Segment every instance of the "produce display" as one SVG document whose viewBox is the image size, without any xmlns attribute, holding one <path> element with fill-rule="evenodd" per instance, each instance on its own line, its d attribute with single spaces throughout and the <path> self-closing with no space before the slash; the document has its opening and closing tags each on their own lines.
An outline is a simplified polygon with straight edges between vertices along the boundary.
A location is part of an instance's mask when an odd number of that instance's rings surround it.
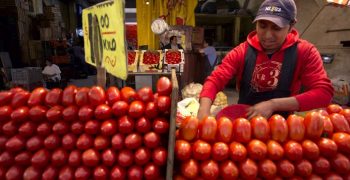
<svg viewBox="0 0 350 180">
<path fill-rule="evenodd" d="M 176 162 L 174 179 L 284 179 L 288 178 L 297 179 L 349 179 L 350 175 L 350 129 L 349 125 L 350 121 L 350 109 L 344 109 L 338 105 L 334 104 L 328 106 L 326 110 L 317 110 L 309 112 L 303 117 L 292 114 L 286 119 L 277 114 L 274 115 L 268 119 L 258 116 L 248 120 L 243 118 L 238 118 L 232 121 L 224 116 L 217 120 L 213 117 L 206 117 L 200 121 L 195 117 L 190 116 L 185 119 L 176 133 L 175 156 Z"/>
<path fill-rule="evenodd" d="M 136 72 L 138 71 L 138 67 L 139 51 L 137 50 L 128 50 L 127 54 L 128 58 L 128 71 L 131 72 Z"/>
<path fill-rule="evenodd" d="M 157 83 L 157 92 L 153 93 L 151 88 L 145 86 L 137 91 L 129 87 L 121 88 L 111 87 L 106 90 L 98 86 L 78 88 L 71 85 L 63 89 L 56 89 L 48 90 L 44 88 L 38 88 L 30 92 L 24 90 L 20 88 L 14 88 L 9 91 L 0 92 L 0 179 L 24 179 L 28 180 L 35 179 L 59 179 L 63 180 L 76 179 L 158 179 L 165 176 L 164 172 L 167 158 L 167 139 L 169 132 L 169 114 L 171 101 L 170 96 L 172 89 L 172 85 L 169 79 L 161 76 Z"/>
<path fill-rule="evenodd" d="M 136 56 L 136 52 L 134 51 L 128 51 L 128 65 L 134 64 L 135 62 Z"/>
<path fill-rule="evenodd" d="M 155 51 L 150 51 L 142 50 L 140 55 L 140 59 L 139 68 L 140 72 L 162 72 L 162 68 L 163 68 L 162 64 L 163 54 L 161 50 Z"/>
<path fill-rule="evenodd" d="M 154 64 L 158 64 L 159 62 L 160 57 L 160 53 L 156 51 L 155 52 L 147 51 L 143 53 L 143 59 L 142 63 L 147 65 Z"/>
<path fill-rule="evenodd" d="M 168 64 L 178 64 L 182 62 L 182 58 L 181 51 L 175 50 L 168 50 L 166 51 L 165 52 L 165 63 Z"/>
</svg>

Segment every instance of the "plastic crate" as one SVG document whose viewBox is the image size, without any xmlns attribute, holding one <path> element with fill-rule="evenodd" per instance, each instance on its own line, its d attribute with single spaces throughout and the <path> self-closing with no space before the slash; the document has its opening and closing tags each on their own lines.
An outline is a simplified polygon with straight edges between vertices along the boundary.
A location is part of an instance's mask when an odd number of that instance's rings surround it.
<svg viewBox="0 0 350 180">
<path fill-rule="evenodd" d="M 36 82 L 41 82 L 43 79 L 42 73 L 42 69 L 39 67 L 27 67 L 23 68 L 19 68 L 11 69 L 12 82 L 15 84 L 30 84 Z"/>
</svg>

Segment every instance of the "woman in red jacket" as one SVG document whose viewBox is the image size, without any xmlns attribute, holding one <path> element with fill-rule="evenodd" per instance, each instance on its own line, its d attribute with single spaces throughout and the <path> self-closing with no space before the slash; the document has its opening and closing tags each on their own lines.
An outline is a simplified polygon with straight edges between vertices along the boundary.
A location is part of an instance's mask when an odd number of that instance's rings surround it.
<svg viewBox="0 0 350 180">
<path fill-rule="evenodd" d="M 304 111 L 327 106 L 330 102 L 333 95 L 333 89 L 330 81 L 323 66 L 322 60 L 318 51 L 311 43 L 299 38 L 298 32 L 293 28 L 296 22 L 296 7 L 293 0 L 265 0 L 261 5 L 254 21 L 257 29 L 248 35 L 247 40 L 229 52 L 223 60 L 221 65 L 206 79 L 200 97 L 200 107 L 198 113 L 199 120 L 209 115 L 211 105 L 217 92 L 223 90 L 228 81 L 236 76 L 239 92 L 239 98 L 238 103 L 251 105 L 247 112 L 248 119 L 259 114 L 267 118 L 274 113 L 287 114 L 292 111 Z M 305 92 L 300 92 L 302 85 Z"/>
</svg>

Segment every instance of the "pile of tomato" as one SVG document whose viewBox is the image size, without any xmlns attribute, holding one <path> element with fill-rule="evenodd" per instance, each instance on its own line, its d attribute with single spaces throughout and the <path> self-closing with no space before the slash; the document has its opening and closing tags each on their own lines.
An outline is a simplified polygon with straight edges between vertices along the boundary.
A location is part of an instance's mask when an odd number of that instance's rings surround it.
<svg viewBox="0 0 350 180">
<path fill-rule="evenodd" d="M 343 109 L 339 105 L 333 104 L 328 106 L 326 110 L 313 111 L 308 113 L 303 117 L 294 114 L 285 119 L 281 116 L 277 114 L 267 119 L 260 116 L 255 117 L 249 120 L 243 118 L 239 118 L 232 121 L 230 119 L 223 117 L 217 120 L 213 117 L 207 117 L 199 122 L 197 118 L 193 117 L 186 117 L 176 135 L 175 154 L 179 168 L 176 171 L 175 179 L 235 179 L 239 178 L 244 179 L 283 179 L 287 178 L 300 179 L 350 179 L 350 164 L 349 160 L 350 156 L 350 109 Z"/>
<path fill-rule="evenodd" d="M 159 64 L 160 60 L 160 53 L 155 51 L 156 52 L 147 51 L 143 53 L 143 58 L 142 63 L 147 65 L 158 64 Z"/>
<path fill-rule="evenodd" d="M 116 87 L 110 87 L 105 91 L 102 87 L 95 86 L 88 88 L 84 87 L 80 88 L 71 85 L 63 89 L 56 89 L 48 90 L 44 88 L 38 88 L 30 92 L 17 87 L 7 91 L 0 92 L 0 179 L 24 179 L 28 180 L 35 179 L 60 179 L 64 180 L 79 179 L 156 179 L 164 175 L 162 170 L 166 164 L 167 154 L 167 137 L 169 133 L 169 125 L 170 97 L 172 86 L 169 78 L 163 77 L 157 81 L 157 92 L 153 93 L 152 88 L 144 87 L 137 91 L 130 87 L 125 87 L 120 90 Z"/>
<path fill-rule="evenodd" d="M 136 52 L 134 51 L 128 51 L 128 65 L 131 65 L 135 63 L 136 56 Z"/>
<path fill-rule="evenodd" d="M 168 50 L 170 51 L 166 51 L 165 58 L 165 62 L 168 64 L 179 64 L 181 61 L 181 52 L 176 50 Z"/>
</svg>

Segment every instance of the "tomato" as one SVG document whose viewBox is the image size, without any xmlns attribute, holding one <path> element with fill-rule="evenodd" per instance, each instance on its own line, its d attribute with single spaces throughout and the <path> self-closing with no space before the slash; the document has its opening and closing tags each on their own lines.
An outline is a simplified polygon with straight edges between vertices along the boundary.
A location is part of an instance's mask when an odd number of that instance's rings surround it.
<svg viewBox="0 0 350 180">
<path fill-rule="evenodd" d="M 78 107 L 74 105 L 69 105 L 71 106 L 66 107 L 62 112 L 63 119 L 68 122 L 74 121 L 78 119 L 78 111 L 79 111 Z"/>
<path fill-rule="evenodd" d="M 349 124 L 343 115 L 336 113 L 334 113 L 329 116 L 329 118 L 330 118 L 334 128 L 334 132 L 344 132 L 349 134 L 350 132 L 350 128 Z"/>
<path fill-rule="evenodd" d="M 192 146 L 192 151 L 194 159 L 199 160 L 205 160 L 210 158 L 211 152 L 211 148 L 210 144 L 206 142 L 201 140 L 196 140 Z"/>
<path fill-rule="evenodd" d="M 24 89 L 20 87 L 13 87 L 15 88 L 11 88 L 10 91 L 10 92 L 15 94 L 15 93 L 19 92 L 24 91 Z"/>
<path fill-rule="evenodd" d="M 94 148 L 97 150 L 102 150 L 106 149 L 109 145 L 110 144 L 110 140 L 107 137 L 99 135 L 95 138 L 94 143 Z"/>
<path fill-rule="evenodd" d="M 63 90 L 62 99 L 62 104 L 65 106 L 74 105 L 75 103 L 75 95 L 77 91 L 77 87 L 74 85 L 70 85 L 68 86 Z"/>
<path fill-rule="evenodd" d="M 52 125 L 50 123 L 44 122 L 38 125 L 36 130 L 37 134 L 38 135 L 44 137 L 46 137 L 51 134 L 52 130 Z"/>
<path fill-rule="evenodd" d="M 295 164 L 295 168 L 296 174 L 303 177 L 307 177 L 311 176 L 312 172 L 312 164 L 307 160 L 304 159 L 300 161 Z"/>
<path fill-rule="evenodd" d="M 30 108 L 29 113 L 29 117 L 32 121 L 39 122 L 44 121 L 46 119 L 46 115 L 47 109 L 45 106 L 37 105 Z"/>
<path fill-rule="evenodd" d="M 170 127 L 168 120 L 164 118 L 156 118 L 153 122 L 152 127 L 153 131 L 159 134 L 164 134 L 169 132 L 169 125 Z"/>
<path fill-rule="evenodd" d="M 284 150 L 282 146 L 277 142 L 273 140 L 269 140 L 267 144 L 267 154 L 268 158 L 270 158 L 272 160 L 280 160 L 284 155 Z"/>
<path fill-rule="evenodd" d="M 134 126 L 134 120 L 128 116 L 123 116 L 118 119 L 118 126 L 119 132 L 123 133 L 124 134 L 128 134 L 132 132 L 133 132 Z"/>
<path fill-rule="evenodd" d="M 123 167 L 128 167 L 132 165 L 134 160 L 134 155 L 131 150 L 124 149 L 120 151 L 117 158 L 118 163 L 117 164 Z"/>
<path fill-rule="evenodd" d="M 105 92 L 103 88 L 99 86 L 94 86 L 92 87 L 91 87 L 89 92 L 88 94 L 90 105 L 95 107 L 96 106 L 101 105 L 99 104 L 104 104 L 106 101 L 106 96 Z"/>
<path fill-rule="evenodd" d="M 150 133 L 146 133 L 144 136 L 143 141 L 146 147 L 153 149 L 154 148 L 158 147 L 160 143 L 160 137 L 157 133 L 153 132 L 148 132 Z"/>
<path fill-rule="evenodd" d="M 1 134 L 0 139 L 0 149 L 5 149 L 5 145 L 8 139 L 6 136 L 2 136 Z"/>
<path fill-rule="evenodd" d="M 308 140 L 304 140 L 302 143 L 303 154 L 304 158 L 305 158 L 309 160 L 314 160 L 318 159 L 319 155 L 320 155 L 320 151 L 318 146 L 317 145 L 317 144 L 312 141 Z"/>
<path fill-rule="evenodd" d="M 42 180 L 49 180 L 56 179 L 58 176 L 58 170 L 52 166 L 48 166 L 44 171 L 42 174 Z"/>
<path fill-rule="evenodd" d="M 62 139 L 62 147 L 67 150 L 71 150 L 74 149 L 77 141 L 77 139 L 75 135 L 71 133 L 67 133 L 69 134 L 65 134 Z"/>
<path fill-rule="evenodd" d="M 49 106 L 53 106 L 60 105 L 62 101 L 62 93 L 63 93 L 62 89 L 56 88 L 53 89 L 46 94 L 45 99 L 45 104 Z"/>
<path fill-rule="evenodd" d="M 343 109 L 340 105 L 336 104 L 331 104 L 327 106 L 326 110 L 329 114 L 336 113 L 340 113 Z"/>
<path fill-rule="evenodd" d="M 126 101 L 124 102 L 131 103 L 133 101 L 138 99 L 138 96 L 136 92 L 133 88 L 129 87 L 123 87 L 121 90 L 121 100 Z"/>
<path fill-rule="evenodd" d="M 286 157 L 291 161 L 298 161 L 302 159 L 303 155 L 303 151 L 302 147 L 298 142 L 291 140 L 289 140 L 284 146 L 284 152 Z"/>
<path fill-rule="evenodd" d="M 93 175 L 94 179 L 97 180 L 103 180 L 108 179 L 108 175 L 109 173 L 108 169 L 104 166 L 97 166 L 94 170 Z"/>
<path fill-rule="evenodd" d="M 338 150 L 338 151 L 346 154 L 350 154 L 350 135 L 346 133 L 335 133 L 332 138 L 333 141 L 337 144 Z"/>
<path fill-rule="evenodd" d="M 160 111 L 163 112 L 169 111 L 171 106 L 171 100 L 169 96 L 158 96 L 157 102 L 157 106 Z"/>
<path fill-rule="evenodd" d="M 323 125 L 324 127 L 322 115 L 318 112 L 312 111 L 314 112 L 311 112 L 307 113 L 304 119 L 304 124 L 306 128 L 305 136 L 310 139 L 315 140 L 319 139 L 321 137 L 323 130 Z"/>
<path fill-rule="evenodd" d="M 88 180 L 90 178 L 91 174 L 90 169 L 84 166 L 80 166 L 82 167 L 79 167 L 75 170 L 74 177 L 76 180 Z"/>
<path fill-rule="evenodd" d="M 30 96 L 30 93 L 26 91 L 22 91 L 15 93 L 13 96 L 12 100 L 11 101 L 11 105 L 13 109 L 14 107 L 14 109 L 22 106 L 26 106 L 27 104 L 27 102 Z"/>
<path fill-rule="evenodd" d="M 140 101 L 136 100 L 136 101 L 131 102 L 130 107 L 129 105 L 128 115 L 133 118 L 139 118 L 143 116 L 145 109 L 145 107 L 142 101 Z"/>
<path fill-rule="evenodd" d="M 45 148 L 51 150 L 58 148 L 61 144 L 61 140 L 59 136 L 56 134 L 53 134 L 49 135 L 49 136 L 45 138 L 44 143 Z"/>
<path fill-rule="evenodd" d="M 42 149 L 38 151 L 32 156 L 31 161 L 32 166 L 40 168 L 46 167 L 48 165 L 50 158 L 50 152 L 44 149 Z"/>
<path fill-rule="evenodd" d="M 348 122 L 349 124 L 350 122 L 350 108 L 345 108 L 347 109 L 344 109 L 339 113 L 343 115 Z"/>
<path fill-rule="evenodd" d="M 172 90 L 172 86 L 171 82 L 169 78 L 162 76 L 164 77 L 159 78 L 156 85 L 156 89 L 158 94 L 161 95 L 169 96 L 170 95 Z"/>
<path fill-rule="evenodd" d="M 26 180 L 33 180 L 42 179 L 40 178 L 41 176 L 41 170 L 37 168 L 35 168 L 31 166 L 27 167 L 29 168 L 26 168 L 23 174 L 23 179 Z"/>
<path fill-rule="evenodd" d="M 85 166 L 92 167 L 96 167 L 99 163 L 100 159 L 100 155 L 99 152 L 93 149 L 87 149 L 89 150 L 85 150 L 82 155 L 82 161 Z"/>
<path fill-rule="evenodd" d="M 153 101 L 153 92 L 151 87 L 144 87 L 140 88 L 137 92 L 138 96 L 142 102 L 143 101 L 145 103 Z"/>
<path fill-rule="evenodd" d="M 343 178 L 337 174 L 336 174 L 332 172 L 330 172 L 330 173 L 326 175 L 327 176 L 323 178 L 326 180 L 343 180 Z"/>
<path fill-rule="evenodd" d="M 133 150 L 139 148 L 142 144 L 142 138 L 139 134 L 135 133 L 130 133 L 132 134 L 127 135 L 125 139 L 125 147 L 131 150 Z"/>
<path fill-rule="evenodd" d="M 116 134 L 117 130 L 117 123 L 115 119 L 109 119 L 105 121 L 104 121 L 101 126 L 100 129 L 101 134 L 105 136 L 111 136 L 115 134 Z"/>
<path fill-rule="evenodd" d="M 230 149 L 230 156 L 231 160 L 236 161 L 242 161 L 246 159 L 247 155 L 247 151 L 245 147 L 241 144 L 237 142 L 232 142 L 229 147 Z"/>
<path fill-rule="evenodd" d="M 63 119 L 62 114 L 62 113 L 64 109 L 62 106 L 60 106 L 56 105 L 58 106 L 54 106 L 51 108 L 46 112 L 46 116 L 47 120 L 49 120 L 51 122 L 55 122 L 59 121 Z"/>
<path fill-rule="evenodd" d="M 26 150 L 28 150 L 34 152 L 42 148 L 43 146 L 43 142 L 44 140 L 39 136 L 35 136 L 31 137 L 31 138 L 27 140 L 26 145 Z"/>
<path fill-rule="evenodd" d="M 123 134 L 117 133 L 119 134 L 117 134 L 113 136 L 111 141 L 111 145 L 114 150 L 119 150 L 124 148 L 124 140 L 125 138 Z"/>
<path fill-rule="evenodd" d="M 68 166 L 64 166 L 64 167 L 60 169 L 58 177 L 58 180 L 73 180 L 74 178 L 74 172 L 72 168 Z"/>
<path fill-rule="evenodd" d="M 152 127 L 151 122 L 148 118 L 142 117 L 138 119 L 135 124 L 135 128 L 137 132 L 141 133 L 145 133 L 150 132 Z"/>
<path fill-rule="evenodd" d="M 199 127 L 199 136 L 202 140 L 210 142 L 214 142 L 216 137 L 217 127 L 217 123 L 215 118 L 210 116 L 208 117 L 206 117 L 200 122 Z"/>
<path fill-rule="evenodd" d="M 52 130 L 53 132 L 59 135 L 61 135 L 65 134 L 69 132 L 69 126 L 66 122 L 62 121 L 59 121 L 57 122 L 53 125 Z"/>
<path fill-rule="evenodd" d="M 237 167 L 231 160 L 227 160 L 227 161 L 222 162 L 219 166 L 220 177 L 225 180 L 229 180 L 236 179 L 238 178 L 239 172 Z"/>
<path fill-rule="evenodd" d="M 158 166 L 152 163 L 147 164 L 144 168 L 144 177 L 146 180 L 151 179 L 158 179 L 160 176 L 160 170 Z"/>
<path fill-rule="evenodd" d="M 209 179 L 209 180 L 213 179 L 217 179 L 219 175 L 219 168 L 218 164 L 214 161 L 213 160 L 209 160 L 207 161 L 203 161 L 200 166 L 200 168 L 201 176 L 205 179 Z"/>
<path fill-rule="evenodd" d="M 81 165 L 82 157 L 82 155 L 80 151 L 78 150 L 74 150 L 72 151 L 71 151 L 68 158 L 68 162 L 69 166 L 73 167 L 77 167 L 77 166 Z"/>
<path fill-rule="evenodd" d="M 75 121 L 77 122 L 73 122 L 71 125 L 71 132 L 76 135 L 79 135 L 83 133 L 84 131 L 84 123 L 81 121 Z"/>
<path fill-rule="evenodd" d="M 264 178 L 267 179 L 271 179 L 275 177 L 277 173 L 277 168 L 276 164 L 272 161 L 268 159 L 264 159 L 266 160 L 261 161 L 258 166 L 258 168 L 259 176 Z"/>
<path fill-rule="evenodd" d="M 0 167 L 0 179 L 5 179 L 6 172 L 6 168 L 2 167 Z"/>
<path fill-rule="evenodd" d="M 51 164 L 56 167 L 60 167 L 66 164 L 68 160 L 68 154 L 64 149 L 60 148 L 58 149 L 57 149 L 52 153 L 51 160 Z"/>
<path fill-rule="evenodd" d="M 313 173 L 314 172 L 317 174 L 322 175 L 326 174 L 330 171 L 331 165 L 330 167 L 330 162 L 326 159 L 323 157 L 319 157 L 318 159 L 314 161 L 312 165 L 313 169 Z"/>
<path fill-rule="evenodd" d="M 247 150 L 249 157 L 254 160 L 263 160 L 265 157 L 267 153 L 267 147 L 262 141 L 254 139 L 255 140 L 250 141 L 248 145 Z"/>
<path fill-rule="evenodd" d="M 80 150 L 86 150 L 90 148 L 94 145 L 94 139 L 88 134 L 84 134 L 80 135 L 76 143 L 76 147 Z"/>
<path fill-rule="evenodd" d="M 181 124 L 179 132 L 180 137 L 187 141 L 191 141 L 195 139 L 197 135 L 198 131 L 198 123 L 199 125 L 198 119 L 194 116 L 187 116 L 183 121 Z M 232 130 L 232 127 L 231 128 Z"/>
<path fill-rule="evenodd" d="M 302 141 L 304 138 L 305 130 L 304 121 L 303 117 L 293 114 L 288 117 L 287 122 L 289 134 L 289 139 L 297 141 Z"/>
<path fill-rule="evenodd" d="M 323 116 L 322 118 L 324 123 L 323 134 L 322 132 L 322 137 L 332 137 L 334 129 L 333 125 L 329 117 L 327 116 Z"/>
<path fill-rule="evenodd" d="M 9 121 L 3 125 L 2 128 L 2 132 L 3 134 L 8 136 L 12 136 L 16 134 L 17 134 L 17 129 L 18 129 L 14 122 L 13 121 Z"/>
<path fill-rule="evenodd" d="M 98 105 L 96 108 L 94 113 L 96 118 L 99 120 L 102 120 L 111 118 L 112 112 L 111 108 L 108 105 L 104 104 L 100 104 L 102 105 Z"/>
<path fill-rule="evenodd" d="M 158 115 L 158 108 L 156 104 L 157 103 L 152 102 L 148 102 L 146 105 L 144 114 L 146 118 L 152 119 L 157 117 Z"/>
<path fill-rule="evenodd" d="M 7 151 L 12 152 L 17 152 L 23 149 L 24 149 L 25 145 L 25 139 L 18 135 L 16 135 L 12 137 L 6 142 L 5 146 Z"/>
<path fill-rule="evenodd" d="M 46 95 L 47 95 L 48 90 L 46 90 L 46 89 L 42 87 L 39 87 L 37 88 L 32 91 L 27 103 L 30 107 L 38 105 L 44 104 Z"/>
<path fill-rule="evenodd" d="M 129 106 L 127 102 L 123 101 L 118 101 L 114 103 L 112 107 L 112 113 L 117 117 L 126 115 L 129 109 Z"/>
<path fill-rule="evenodd" d="M 253 137 L 259 140 L 264 141 L 268 141 L 266 140 L 270 139 L 270 127 L 267 121 L 264 117 L 260 116 L 254 116 L 250 121 L 252 129 L 252 133 Z"/>
<path fill-rule="evenodd" d="M 180 160 L 183 161 L 187 160 L 191 158 L 192 149 L 190 143 L 186 142 L 188 141 L 182 140 L 176 140 L 175 145 L 175 157 Z"/>
<path fill-rule="evenodd" d="M 9 120 L 10 116 L 11 116 L 12 110 L 11 106 L 1 106 L 0 109 L 0 123 Z"/>
<path fill-rule="evenodd" d="M 330 164 L 331 162 L 331 167 L 339 174 L 348 174 L 350 171 L 350 163 L 349 159 L 345 156 L 339 153 L 332 159 L 331 158 Z"/>
<path fill-rule="evenodd" d="M 29 122 L 24 122 L 19 128 L 18 130 L 18 134 L 23 137 L 31 137 L 34 133 L 36 130 L 36 124 L 33 123 L 33 122 L 27 121 Z"/>
<path fill-rule="evenodd" d="M 12 121 L 16 123 L 19 122 L 23 122 L 27 120 L 29 116 L 29 108 L 27 106 L 23 106 L 21 107 L 20 107 L 16 109 L 11 113 L 11 117 Z"/>
<path fill-rule="evenodd" d="M 251 126 L 250 122 L 246 119 L 242 118 L 238 118 L 233 121 L 233 122 L 232 140 L 242 143 L 248 143 L 251 139 Z"/>
<path fill-rule="evenodd" d="M 87 121 L 93 118 L 94 114 L 94 111 L 92 107 L 88 105 L 81 107 L 79 110 L 78 114 L 79 120 L 83 121 Z"/>
<path fill-rule="evenodd" d="M 10 166 L 11 165 L 13 164 L 13 159 L 14 161 L 12 154 L 11 156 L 10 152 L 7 151 L 3 152 L 2 152 L 0 156 L 0 162 L 3 167 L 5 164 Z"/>
<path fill-rule="evenodd" d="M 126 179 L 141 180 L 142 180 L 144 175 L 143 176 L 143 171 L 142 167 L 137 166 L 133 166 L 129 168 L 127 173 L 127 177 L 129 177 Z"/>
<path fill-rule="evenodd" d="M 294 165 L 289 161 L 287 160 L 284 160 L 280 161 L 277 165 L 277 171 L 279 175 L 285 178 L 292 177 L 294 175 L 295 169 Z"/>
<path fill-rule="evenodd" d="M 221 161 L 226 160 L 229 156 L 229 149 L 228 145 L 222 142 L 219 142 L 215 143 L 212 147 L 212 156 L 211 156 L 213 160 L 217 161 Z"/>
<path fill-rule="evenodd" d="M 109 105 L 111 106 L 116 102 L 120 100 L 121 100 L 121 96 L 120 92 L 118 88 L 114 86 L 110 87 L 109 87 L 106 92 L 107 96 L 107 100 Z"/>
<path fill-rule="evenodd" d="M 0 106 L 9 105 L 11 101 L 14 94 L 13 92 L 7 91 L 1 91 L 0 94 Z"/>
<path fill-rule="evenodd" d="M 15 165 L 13 166 L 12 166 L 7 170 L 6 177 L 5 179 L 8 180 L 17 180 L 22 179 L 23 172 L 23 168 L 16 165 Z"/>
<path fill-rule="evenodd" d="M 161 147 L 158 147 L 154 149 L 152 153 L 152 159 L 155 164 L 159 166 L 162 166 L 166 164 L 167 160 L 167 150 L 165 148 Z"/>
<path fill-rule="evenodd" d="M 255 162 L 250 159 L 248 159 L 244 160 L 244 161 L 240 163 L 239 168 L 240 176 L 245 179 L 255 179 L 257 176 L 258 172 L 258 168 Z"/>
<path fill-rule="evenodd" d="M 318 142 L 318 146 L 320 150 L 320 154 L 325 157 L 327 158 L 331 158 L 335 156 L 337 152 L 338 149 L 336 144 L 333 140 L 326 138 L 321 138 Z"/>
<path fill-rule="evenodd" d="M 20 153 L 15 156 L 14 160 L 17 165 L 26 166 L 30 165 L 31 164 L 31 160 L 32 154 L 30 152 L 26 151 L 25 151 L 21 153 Z M 2 162 L 0 163 L 9 165 L 13 162 Z"/>
<path fill-rule="evenodd" d="M 89 99 L 88 94 L 90 90 L 90 89 L 86 87 L 83 87 L 78 89 L 75 95 L 75 103 L 80 107 L 85 106 L 83 105 L 88 105 L 89 103 Z"/>
<path fill-rule="evenodd" d="M 110 173 L 110 179 L 113 180 L 122 180 L 126 179 L 126 170 L 122 167 L 118 165 L 114 166 Z"/>
<path fill-rule="evenodd" d="M 134 158 L 136 164 L 141 166 L 146 164 L 146 163 L 150 162 L 151 158 L 151 151 L 147 148 L 141 147 L 139 148 L 135 151 Z"/>
<path fill-rule="evenodd" d="M 269 123 L 271 131 L 271 139 L 276 141 L 280 143 L 281 143 L 285 142 L 288 136 L 288 126 L 284 118 L 281 116 L 277 114 L 276 114 L 271 117 L 270 116 Z"/>
<path fill-rule="evenodd" d="M 85 133 L 92 135 L 98 134 L 100 129 L 100 125 L 99 121 L 95 120 L 90 120 L 86 122 L 85 127 L 84 129 Z"/>
<path fill-rule="evenodd" d="M 193 179 L 197 177 L 199 173 L 199 168 L 198 163 L 193 159 L 191 159 L 182 163 L 181 164 L 181 173 L 184 177 L 189 179 Z"/>
<path fill-rule="evenodd" d="M 232 121 L 229 119 L 225 117 L 222 117 L 218 120 L 217 125 L 218 128 L 216 136 L 217 140 L 222 142 L 229 143 L 231 139 L 232 135 L 233 127 Z M 181 122 L 184 123 L 185 121 Z M 193 131 L 196 132 L 198 131 Z"/>
</svg>

